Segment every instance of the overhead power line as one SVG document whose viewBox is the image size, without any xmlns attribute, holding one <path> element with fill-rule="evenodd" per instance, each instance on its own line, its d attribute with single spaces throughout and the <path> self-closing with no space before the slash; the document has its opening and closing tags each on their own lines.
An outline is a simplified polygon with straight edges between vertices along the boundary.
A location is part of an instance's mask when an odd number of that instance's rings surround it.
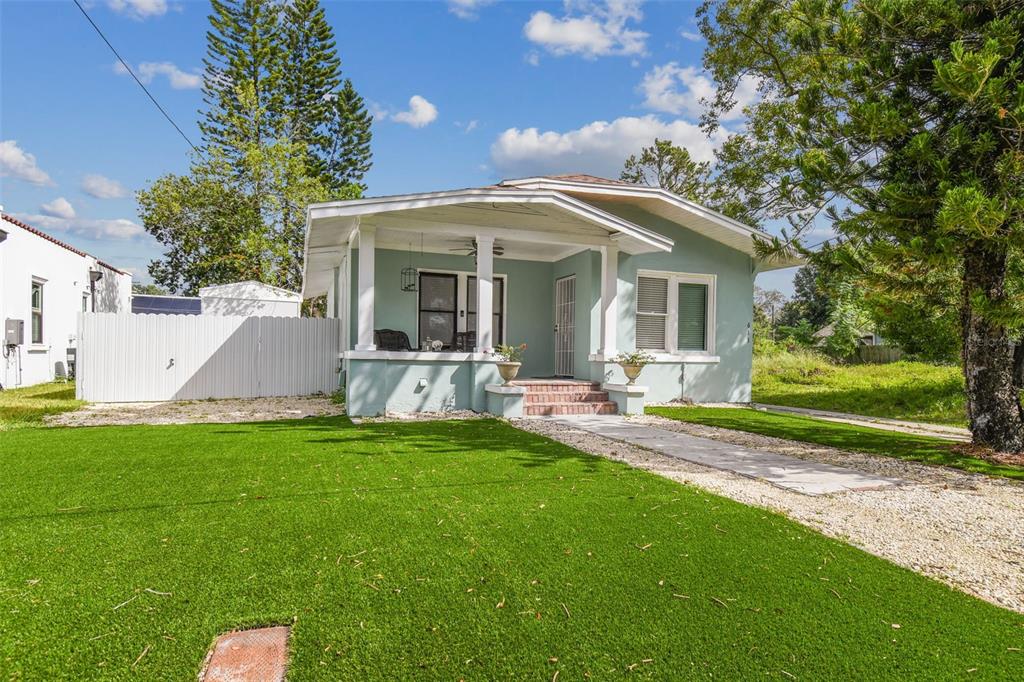
<svg viewBox="0 0 1024 682">
<path fill-rule="evenodd" d="M 121 56 L 87 12 L 78 0 L 74 0 L 74 2 L 90 24 L 105 43 L 117 58 L 121 64 L 162 114 L 194 151 L 199 152 L 199 150 L 156 99 L 146 86 L 137 76 L 132 68 Z"/>
</svg>

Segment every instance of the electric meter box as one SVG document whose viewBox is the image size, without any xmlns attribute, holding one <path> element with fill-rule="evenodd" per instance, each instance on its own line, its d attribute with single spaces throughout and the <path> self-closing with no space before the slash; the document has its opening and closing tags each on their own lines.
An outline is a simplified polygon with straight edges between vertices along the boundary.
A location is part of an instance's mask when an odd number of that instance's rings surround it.
<svg viewBox="0 0 1024 682">
<path fill-rule="evenodd" d="M 24 344 L 24 321 L 20 319 L 14 319 L 8 318 L 5 322 L 5 345 L 11 346 Z"/>
</svg>

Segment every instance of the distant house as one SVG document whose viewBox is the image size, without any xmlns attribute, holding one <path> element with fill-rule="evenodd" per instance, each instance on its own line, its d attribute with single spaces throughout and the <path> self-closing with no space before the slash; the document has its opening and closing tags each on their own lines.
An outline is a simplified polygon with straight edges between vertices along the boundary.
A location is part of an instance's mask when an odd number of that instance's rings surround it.
<svg viewBox="0 0 1024 682">
<path fill-rule="evenodd" d="M 878 346 L 885 345 L 885 341 L 881 336 L 874 332 L 863 330 L 855 330 L 857 341 L 859 346 Z M 834 332 L 834 325 L 830 323 L 814 333 L 815 343 L 816 346 L 824 345 L 828 338 L 832 336 Z"/>
<path fill-rule="evenodd" d="M 298 293 L 254 281 L 243 281 L 219 285 L 215 285 L 202 288 L 199 292 L 202 314 L 227 316 L 232 315 L 268 317 L 299 317 L 303 297 Z"/>
<path fill-rule="evenodd" d="M 69 351 L 76 347 L 78 313 L 85 311 L 104 312 L 126 312 L 130 309 L 131 275 L 4 213 L 0 222 L 0 318 L 4 325 L 4 335 L 0 342 L 0 385 L 6 388 L 34 385 L 67 374 Z"/>
<path fill-rule="evenodd" d="M 198 297 L 138 294 L 132 296 L 131 312 L 139 314 L 242 316 L 247 317 L 299 317 L 302 299 L 300 294 L 254 281 L 244 281 L 218 285 L 201 288 Z"/>
</svg>

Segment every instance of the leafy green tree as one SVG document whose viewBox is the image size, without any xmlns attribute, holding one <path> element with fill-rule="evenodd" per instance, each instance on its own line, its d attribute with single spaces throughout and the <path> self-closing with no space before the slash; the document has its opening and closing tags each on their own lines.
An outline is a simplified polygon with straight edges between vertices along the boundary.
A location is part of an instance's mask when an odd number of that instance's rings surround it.
<svg viewBox="0 0 1024 682">
<path fill-rule="evenodd" d="M 165 175 L 137 194 L 138 208 L 144 227 L 164 248 L 164 254 L 149 264 L 149 272 L 156 284 L 165 289 L 180 294 L 195 295 L 202 286 L 249 279 L 261 279 L 263 274 L 255 254 L 262 235 L 262 226 L 255 203 L 231 182 L 211 173 L 208 165 L 193 167 L 193 172 L 186 175 Z"/>
<path fill-rule="evenodd" d="M 681 197 L 718 211 L 741 222 L 756 225 L 756 217 L 746 210 L 745 206 L 734 198 L 734 191 L 725 177 L 715 177 L 715 170 L 710 162 L 696 162 L 687 150 L 675 145 L 671 141 L 656 139 L 651 147 L 644 147 L 639 155 L 631 155 L 625 162 L 620 180 L 665 189 Z"/>
<path fill-rule="evenodd" d="M 653 146 L 643 148 L 639 156 L 633 154 L 626 160 L 620 179 L 624 181 L 665 189 L 684 198 L 700 203 L 706 201 L 711 189 L 710 178 L 712 165 L 708 162 L 696 162 L 686 149 L 676 146 L 669 140 L 655 139 Z"/>
<path fill-rule="evenodd" d="M 333 35 L 318 0 L 212 0 L 204 87 L 203 150 L 193 160 L 188 176 L 167 175 L 139 194 L 140 215 L 147 230 L 165 246 L 166 254 L 149 265 L 154 281 L 173 290 L 191 293 L 203 286 L 241 279 L 253 279 L 294 290 L 301 288 L 306 206 L 314 202 L 358 197 L 364 188 L 359 182 L 370 166 L 370 122 L 364 103 L 347 79 L 343 84 Z"/>
<path fill-rule="evenodd" d="M 736 85 L 743 76 L 759 80 L 761 101 L 751 108 L 747 133 L 727 146 L 728 173 L 749 181 L 748 206 L 761 216 L 784 216 L 792 222 L 792 233 L 760 246 L 764 255 L 784 252 L 822 213 L 851 245 L 849 267 L 867 287 L 892 291 L 904 286 L 908 295 L 929 283 L 927 273 L 937 270 L 956 274 L 955 304 L 958 312 L 969 421 L 975 442 L 1003 451 L 1024 452 L 1024 409 L 1013 380 L 1013 348 L 1024 327 L 1024 303 L 1014 274 L 1024 239 L 1024 4 L 1010 0 L 706 0 L 699 11 L 707 47 L 703 61 L 720 86 L 705 125 L 713 130 L 720 115 L 732 107 Z"/>
<path fill-rule="evenodd" d="M 164 176 L 137 196 L 144 227 L 166 247 L 165 255 L 150 264 L 150 273 L 158 284 L 190 294 L 207 284 L 251 279 L 293 290 L 300 289 L 306 205 L 327 199 L 327 192 L 318 178 L 308 172 L 303 145 L 282 138 L 259 142 L 247 137 L 244 126 L 231 124 L 241 119 L 261 125 L 268 110 L 258 105 L 251 83 L 236 88 L 240 111 L 226 119 L 224 142 L 235 151 L 230 158 L 214 149 L 208 157 L 195 160 L 188 176 Z M 358 188 L 349 188 L 348 197 L 357 196 Z"/>
<path fill-rule="evenodd" d="M 820 270 L 814 263 L 810 263 L 797 270 L 793 280 L 794 288 L 794 295 L 785 305 L 781 312 L 780 323 L 786 325 L 794 325 L 803 319 L 807 320 L 815 329 L 819 329 L 828 323 L 831 303 L 831 299 L 827 290 L 820 282 Z"/>
<path fill-rule="evenodd" d="M 167 290 L 155 284 L 132 283 L 132 294 L 145 295 L 157 295 L 155 296 L 167 295 Z"/>
</svg>

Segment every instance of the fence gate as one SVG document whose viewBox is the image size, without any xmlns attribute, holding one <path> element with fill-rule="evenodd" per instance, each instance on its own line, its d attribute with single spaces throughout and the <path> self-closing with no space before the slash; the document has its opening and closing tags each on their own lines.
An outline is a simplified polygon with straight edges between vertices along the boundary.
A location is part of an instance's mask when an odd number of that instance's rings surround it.
<svg viewBox="0 0 1024 682">
<path fill-rule="evenodd" d="M 76 383 L 76 397 L 93 402 L 122 402 L 284 396 L 334 392 L 338 384 L 337 366 L 340 343 L 340 321 L 336 319 L 277 317 L 246 317 L 96 313 L 79 313 Z"/>
</svg>

